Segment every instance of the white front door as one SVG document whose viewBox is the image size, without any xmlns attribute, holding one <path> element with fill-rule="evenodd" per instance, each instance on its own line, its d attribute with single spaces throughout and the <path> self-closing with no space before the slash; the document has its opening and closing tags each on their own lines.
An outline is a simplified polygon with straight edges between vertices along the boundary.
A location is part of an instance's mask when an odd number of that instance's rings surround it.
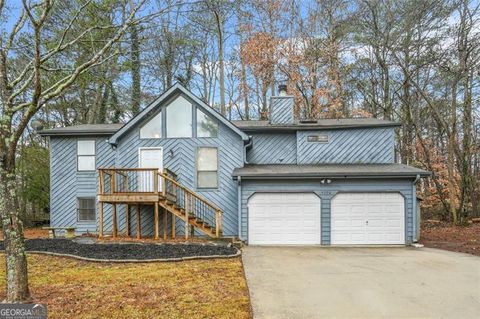
<svg viewBox="0 0 480 319">
<path fill-rule="evenodd" d="M 256 193 L 248 200 L 248 243 L 254 245 L 305 245 L 320 244 L 320 198 L 312 193 Z"/>
<path fill-rule="evenodd" d="M 159 147 L 153 148 L 139 148 L 139 168 L 153 168 L 157 169 L 162 172 L 163 168 L 163 149 Z M 141 192 L 153 192 L 154 188 L 154 172 L 139 172 L 138 176 L 139 190 Z M 160 192 L 162 184 L 159 179 L 158 186 Z"/>
<path fill-rule="evenodd" d="M 331 210 L 331 244 L 349 245 L 390 244 L 405 244 L 405 219 L 404 200 L 403 196 L 398 193 L 339 193 L 332 199 Z"/>
</svg>

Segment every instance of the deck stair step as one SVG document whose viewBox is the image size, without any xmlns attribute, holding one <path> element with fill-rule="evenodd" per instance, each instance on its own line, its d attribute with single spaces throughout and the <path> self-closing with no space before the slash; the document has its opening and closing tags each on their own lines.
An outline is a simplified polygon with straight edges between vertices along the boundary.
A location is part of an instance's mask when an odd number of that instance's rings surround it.
<svg viewBox="0 0 480 319">
<path fill-rule="evenodd" d="M 177 179 L 177 175 L 167 169 L 162 172 L 155 168 L 100 168 L 98 176 L 99 180 L 99 184 L 98 201 L 104 203 L 125 203 L 139 206 L 144 204 L 151 205 L 157 203 L 160 207 L 184 221 L 186 226 L 185 237 L 189 237 L 188 225 L 200 231 L 213 238 L 219 238 L 222 233 L 222 219 L 223 213 L 220 208 L 206 199 L 201 195 L 181 184 Z M 158 226 L 155 230 L 155 236 L 158 237 Z M 158 210 L 155 210 L 155 218 L 158 218 Z M 103 233 L 103 223 L 100 232 Z M 103 222 L 103 209 L 102 211 L 102 224 Z"/>
<path fill-rule="evenodd" d="M 164 179 L 164 190 L 168 190 L 168 193 L 159 197 L 159 204 L 164 208 L 192 226 L 213 238 L 219 238 L 222 234 L 221 220 L 223 215 L 221 210 L 217 207 L 201 197 L 200 195 L 182 185 L 170 177 L 162 173 L 158 175 Z M 212 221 L 216 225 L 212 225 L 198 216 L 206 216 L 208 220 Z M 188 208 L 188 215 L 187 212 L 187 206 Z"/>
</svg>

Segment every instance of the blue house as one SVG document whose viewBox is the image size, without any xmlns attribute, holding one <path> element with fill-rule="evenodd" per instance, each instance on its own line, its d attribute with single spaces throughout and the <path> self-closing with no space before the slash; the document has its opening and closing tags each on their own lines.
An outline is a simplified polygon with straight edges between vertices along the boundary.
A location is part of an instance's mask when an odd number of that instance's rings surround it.
<svg viewBox="0 0 480 319">
<path fill-rule="evenodd" d="M 51 166 L 51 227 L 74 227 L 78 233 L 97 233 L 101 236 L 171 237 L 185 236 L 236 237 L 250 244 L 280 245 L 284 244 L 333 245 L 409 244 L 415 241 L 418 216 L 415 184 L 429 172 L 395 162 L 395 147 L 394 130 L 400 123 L 371 118 L 325 119 L 314 121 L 299 121 L 294 116 L 294 100 L 283 90 L 271 100 L 269 121 L 229 121 L 182 86 L 176 83 L 126 124 L 81 125 L 44 130 L 39 133 L 50 138 Z"/>
</svg>

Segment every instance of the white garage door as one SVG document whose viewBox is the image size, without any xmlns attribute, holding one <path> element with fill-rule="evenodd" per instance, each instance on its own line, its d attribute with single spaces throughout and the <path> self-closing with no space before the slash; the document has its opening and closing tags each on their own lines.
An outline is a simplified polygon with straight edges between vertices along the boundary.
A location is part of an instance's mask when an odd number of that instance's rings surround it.
<svg viewBox="0 0 480 319">
<path fill-rule="evenodd" d="M 350 244 L 354 245 L 371 244 L 405 244 L 405 223 L 404 198 L 398 193 L 340 193 L 335 196 L 332 201 L 331 220 L 331 244 Z"/>
<path fill-rule="evenodd" d="M 282 245 L 301 245 L 320 244 L 320 198 L 312 193 L 257 193 L 252 196 L 248 203 L 249 229 L 248 240 L 249 244 Z"/>
</svg>

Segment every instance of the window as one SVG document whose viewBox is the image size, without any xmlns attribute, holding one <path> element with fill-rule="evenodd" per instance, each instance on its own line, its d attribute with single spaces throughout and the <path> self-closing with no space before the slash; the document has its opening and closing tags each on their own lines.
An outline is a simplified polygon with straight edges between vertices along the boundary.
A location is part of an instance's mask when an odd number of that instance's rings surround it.
<svg viewBox="0 0 480 319">
<path fill-rule="evenodd" d="M 213 147 L 201 147 L 197 149 L 197 188 L 218 188 L 218 149 Z"/>
<path fill-rule="evenodd" d="M 162 125 L 161 112 L 156 115 L 149 121 L 140 128 L 140 138 L 161 138 L 162 135 L 161 132 Z"/>
<path fill-rule="evenodd" d="M 77 167 L 78 171 L 95 171 L 95 140 L 79 140 L 77 143 Z"/>
<path fill-rule="evenodd" d="M 91 198 L 77 198 L 77 220 L 80 221 L 94 221 L 96 220 L 95 207 L 95 198 L 93 197 Z"/>
<path fill-rule="evenodd" d="M 209 116 L 204 113 L 199 109 L 197 109 L 197 137 L 217 137 L 218 135 L 218 123 L 215 121 Z"/>
<path fill-rule="evenodd" d="M 179 138 L 192 137 L 192 104 L 184 98 L 180 96 L 169 105 L 166 110 L 166 125 L 167 127 L 166 134 L 168 138 Z"/>
</svg>

